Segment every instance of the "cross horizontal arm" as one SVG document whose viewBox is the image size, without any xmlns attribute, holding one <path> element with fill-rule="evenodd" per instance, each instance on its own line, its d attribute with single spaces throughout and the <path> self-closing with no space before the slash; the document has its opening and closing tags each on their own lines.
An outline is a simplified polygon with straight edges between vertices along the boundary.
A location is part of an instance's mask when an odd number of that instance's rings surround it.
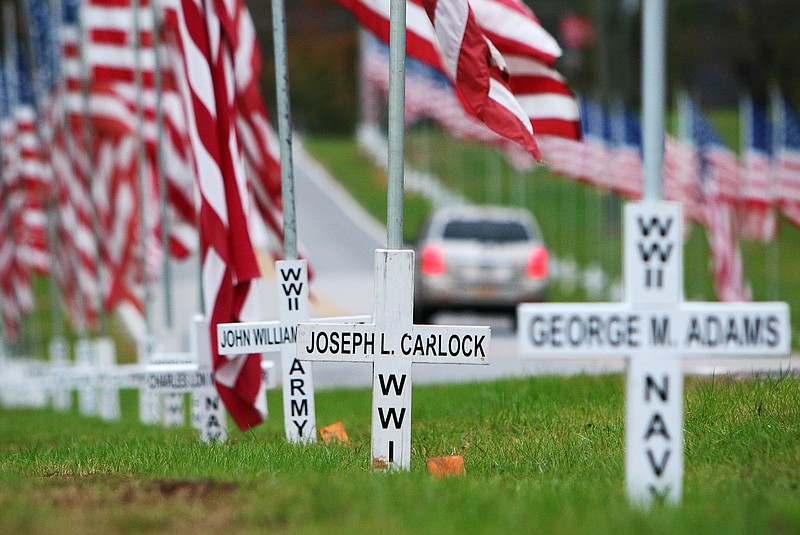
<svg viewBox="0 0 800 535">
<path fill-rule="evenodd" d="M 376 333 L 375 324 L 362 324 L 340 323 L 333 324 L 307 323 L 300 323 L 297 327 L 297 356 L 298 360 L 319 361 L 354 362 L 372 362 L 376 353 L 389 355 L 389 351 L 386 347 L 384 333 Z"/>
<path fill-rule="evenodd" d="M 220 355 L 230 355 L 279 352 L 286 345 L 294 345 L 296 341 L 296 325 L 278 321 L 273 321 L 225 323 L 218 324 L 217 329 L 218 351 Z M 365 315 L 313 319 L 311 321 L 315 323 L 365 323 L 371 320 L 371 316 Z"/>
<path fill-rule="evenodd" d="M 487 353 L 490 339 L 490 328 L 483 326 L 441 326 L 421 325 L 412 327 L 411 332 L 402 334 L 400 341 L 400 351 L 402 355 L 411 357 L 414 363 L 422 363 L 441 364 L 445 363 L 458 364 L 479 364 L 488 365 L 489 361 Z"/>
<path fill-rule="evenodd" d="M 548 356 L 611 356 L 619 358 L 640 351 L 668 351 L 684 356 L 743 356 L 758 355 L 781 356 L 789 353 L 791 338 L 788 306 L 783 302 L 742 303 L 684 302 L 673 306 L 656 307 L 623 303 L 527 304 L 518 308 L 519 344 L 520 354 Z"/>
</svg>

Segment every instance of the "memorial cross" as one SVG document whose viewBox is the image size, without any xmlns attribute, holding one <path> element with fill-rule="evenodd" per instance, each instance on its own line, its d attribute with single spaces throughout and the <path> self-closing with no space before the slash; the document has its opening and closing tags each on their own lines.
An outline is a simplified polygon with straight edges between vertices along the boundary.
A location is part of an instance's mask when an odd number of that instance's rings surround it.
<svg viewBox="0 0 800 535">
<path fill-rule="evenodd" d="M 71 390 L 66 385 L 62 374 L 58 373 L 68 367 L 69 363 L 68 353 L 69 347 L 65 339 L 60 336 L 55 336 L 50 342 L 48 346 L 48 353 L 51 366 L 56 374 L 51 387 L 51 397 L 53 408 L 58 411 L 66 411 L 70 409 L 72 404 Z"/>
<path fill-rule="evenodd" d="M 373 362 L 372 432 L 371 445 L 372 467 L 379 469 L 410 469 L 411 409 L 411 363 L 488 364 L 489 327 L 413 325 L 412 321 L 414 252 L 410 250 L 392 249 L 378 249 L 375 253 L 375 294 L 373 324 L 346 324 L 300 323 L 297 329 L 297 352 L 299 361 Z"/>
<path fill-rule="evenodd" d="M 316 437 L 315 401 L 313 379 L 311 366 L 298 360 L 296 338 L 298 323 L 309 321 L 308 294 L 308 279 L 307 260 L 276 260 L 276 271 L 278 278 L 279 321 L 229 323 L 218 325 L 218 351 L 220 355 L 266 353 L 280 352 L 283 399 L 284 426 L 287 441 L 291 443 L 314 442 Z M 314 320 L 321 322 L 349 322 L 362 323 L 369 320 L 368 315 Z"/>
<path fill-rule="evenodd" d="M 201 442 L 225 442 L 227 438 L 227 420 L 225 410 L 214 383 L 208 332 L 209 324 L 203 316 L 198 315 L 194 320 L 192 339 L 192 349 L 189 356 L 197 356 L 190 361 L 178 362 L 157 362 L 158 359 L 146 367 L 147 389 L 151 395 L 170 395 L 191 393 L 192 398 L 192 407 L 191 420 L 192 426 L 199 430 Z M 274 386 L 272 363 L 262 363 L 265 384 L 269 388 Z"/>
<path fill-rule="evenodd" d="M 625 301 L 616 303 L 579 303 L 521 304 L 518 308 L 518 341 L 521 354 L 541 358 L 577 356 L 627 357 L 625 468 L 627 494 L 632 501 L 648 505 L 655 499 L 677 503 L 681 500 L 683 471 L 683 389 L 682 358 L 703 358 L 707 356 L 786 355 L 790 350 L 789 308 L 785 302 L 737 303 L 689 302 L 683 301 L 682 212 L 680 204 L 661 201 L 644 201 L 626 204 L 624 211 L 624 275 Z"/>
</svg>

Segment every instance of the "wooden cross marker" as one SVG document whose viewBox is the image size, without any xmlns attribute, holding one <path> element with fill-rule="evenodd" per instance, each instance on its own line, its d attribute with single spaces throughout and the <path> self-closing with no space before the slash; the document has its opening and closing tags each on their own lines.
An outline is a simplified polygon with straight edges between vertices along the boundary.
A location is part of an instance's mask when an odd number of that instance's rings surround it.
<svg viewBox="0 0 800 535">
<path fill-rule="evenodd" d="M 378 249 L 375 254 L 375 283 L 374 324 L 344 324 L 300 323 L 297 332 L 298 358 L 302 361 L 373 362 L 372 435 L 372 466 L 378 469 L 410 469 L 411 409 L 411 363 L 488 364 L 490 327 L 412 325 L 414 252 L 410 250 Z"/>
<path fill-rule="evenodd" d="M 218 325 L 218 351 L 220 355 L 281 352 L 284 425 L 287 441 L 291 443 L 310 443 L 316 440 L 315 400 L 312 370 L 310 365 L 298 360 L 296 339 L 298 323 L 309 321 L 307 260 L 276 260 L 279 291 L 279 321 L 229 323 Z M 324 321 L 349 321 L 362 322 L 369 319 L 365 316 L 349 318 L 332 318 Z"/>
<path fill-rule="evenodd" d="M 153 396 L 192 393 L 192 425 L 199 430 L 201 442 L 225 442 L 227 438 L 227 417 L 222 403 L 214 383 L 208 332 L 208 322 L 201 316 L 197 316 L 194 321 L 192 337 L 193 345 L 191 353 L 196 357 L 188 362 L 171 362 L 153 363 L 147 366 L 147 391 Z"/>
<path fill-rule="evenodd" d="M 655 499 L 676 503 L 681 500 L 683 471 L 683 378 L 680 358 L 703 358 L 707 356 L 786 355 L 790 350 L 789 306 L 783 302 L 740 303 L 683 302 L 682 213 L 680 204 L 660 201 L 645 201 L 626 204 L 624 214 L 624 279 L 626 300 L 620 303 L 524 304 L 518 307 L 518 340 L 521 354 L 544 358 L 562 356 L 629 357 L 626 392 L 626 489 L 631 501 L 648 505 Z"/>
</svg>

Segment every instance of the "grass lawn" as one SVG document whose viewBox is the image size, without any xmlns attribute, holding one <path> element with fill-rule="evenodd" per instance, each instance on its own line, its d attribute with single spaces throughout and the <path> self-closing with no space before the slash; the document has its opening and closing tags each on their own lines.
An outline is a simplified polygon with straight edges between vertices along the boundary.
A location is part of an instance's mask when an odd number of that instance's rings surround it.
<svg viewBox="0 0 800 535">
<path fill-rule="evenodd" d="M 370 390 L 362 389 L 321 391 L 315 397 L 319 427 L 342 420 L 351 438 L 350 445 L 287 446 L 283 436 L 280 391 L 268 393 L 273 414 L 266 424 L 244 434 L 232 429 L 228 444 L 200 445 L 193 430 L 150 427 L 139 424 L 136 393 L 123 391 L 123 419 L 106 423 L 68 411 L 0 409 L 0 533 L 106 534 L 111 533 L 459 533 L 637 534 L 660 533 L 781 534 L 800 533 L 800 378 L 791 376 L 687 378 L 684 399 L 685 474 L 683 503 L 678 506 L 657 505 L 647 512 L 628 505 L 624 488 L 624 378 L 618 375 L 564 377 L 539 377 L 473 384 L 413 387 L 412 466 L 408 473 L 375 474 L 370 467 Z M 474 144 L 409 136 L 408 160 L 439 175 L 446 184 L 474 201 L 526 205 L 537 216 L 551 249 L 561 258 L 573 258 L 583 267 L 596 263 L 609 274 L 620 274 L 619 200 L 540 169 L 525 173 L 514 172 L 492 151 Z M 800 306 L 800 272 L 789 264 L 800 247 L 800 232 L 784 223 L 778 245 L 743 244 L 745 264 L 756 300 L 779 298 Z M 307 146 L 378 220 L 385 220 L 386 177 L 347 139 L 309 139 Z M 686 245 L 686 295 L 693 299 L 713 299 L 704 233 L 691 228 Z M 425 472 L 426 457 L 463 454 L 466 476 L 438 480 Z M 422 198 L 407 197 L 404 238 L 413 242 L 431 205 Z M 46 340 L 46 313 L 27 326 L 39 340 Z M 553 300 L 584 300 L 583 293 L 556 289 Z M 800 332 L 797 317 L 792 332 Z"/>
<path fill-rule="evenodd" d="M 49 411 L 2 410 L 0 418 L 0 533 L 265 533 L 495 533 L 502 532 L 583 533 L 742 533 L 800 533 L 800 379 L 787 377 L 687 379 L 685 401 L 685 485 L 682 506 L 658 505 L 648 512 L 628 506 L 624 490 L 624 380 L 619 375 L 564 378 L 542 377 L 476 384 L 414 387 L 413 399 L 412 469 L 407 473 L 376 474 L 369 468 L 370 392 L 362 389 L 317 392 L 317 418 L 320 426 L 342 420 L 351 438 L 350 445 L 287 446 L 279 413 L 265 425 L 244 434 L 234 430 L 227 445 L 201 445 L 189 429 L 170 430 L 137 424 L 134 393 L 124 396 L 124 420 L 110 423 Z M 427 474 L 424 464 L 427 456 L 463 454 L 467 475 L 441 480 Z M 269 392 L 270 408 L 280 407 L 280 391 Z"/>
</svg>

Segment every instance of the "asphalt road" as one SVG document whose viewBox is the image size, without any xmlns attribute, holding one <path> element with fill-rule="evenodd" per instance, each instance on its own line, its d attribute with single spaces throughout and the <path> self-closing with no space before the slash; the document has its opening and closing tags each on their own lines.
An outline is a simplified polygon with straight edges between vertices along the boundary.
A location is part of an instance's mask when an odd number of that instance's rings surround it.
<svg viewBox="0 0 800 535">
<path fill-rule="evenodd" d="M 309 257 L 312 273 L 310 307 L 312 317 L 363 314 L 371 314 L 373 301 L 373 259 L 375 249 L 385 247 L 386 237 L 383 225 L 370 216 L 317 164 L 295 145 L 295 188 L 298 234 L 301 250 Z M 545 374 L 556 375 L 622 372 L 626 366 L 626 359 L 582 359 L 536 360 L 520 357 L 516 340 L 507 318 L 487 315 L 439 315 L 435 320 L 444 324 L 489 325 L 492 329 L 492 341 L 488 352 L 490 364 L 482 366 L 415 365 L 413 375 L 414 383 L 466 382 Z M 154 308 L 154 330 L 167 351 L 188 348 L 187 320 L 198 310 L 197 261 L 193 260 L 174 266 L 175 296 L 173 303 L 176 326 L 171 330 L 165 329 L 163 320 L 163 300 L 159 297 Z M 777 359 L 752 358 L 691 360 L 683 362 L 686 374 L 720 375 L 761 372 L 777 373 L 783 370 L 798 370 L 797 358 L 789 357 Z M 371 382 L 371 364 L 315 363 L 313 369 L 315 387 L 321 388 L 369 386 Z M 271 263 L 265 262 L 265 280 L 263 298 L 265 320 L 277 318 L 277 290 Z"/>
</svg>

